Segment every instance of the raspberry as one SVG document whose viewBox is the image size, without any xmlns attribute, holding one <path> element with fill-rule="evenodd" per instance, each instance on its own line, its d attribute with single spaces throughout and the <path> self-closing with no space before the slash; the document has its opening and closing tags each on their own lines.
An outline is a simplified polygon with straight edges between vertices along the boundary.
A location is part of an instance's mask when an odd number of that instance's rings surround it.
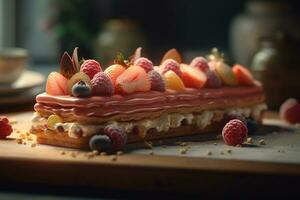
<svg viewBox="0 0 300 200">
<path fill-rule="evenodd" d="M 0 117 L 0 139 L 4 139 L 11 134 L 13 130 L 12 131 L 12 127 L 9 123 L 9 120 L 5 117 Z"/>
<path fill-rule="evenodd" d="M 92 91 L 93 95 L 100 96 L 112 96 L 114 93 L 114 86 L 111 80 L 108 76 L 108 75 L 103 72 L 98 72 L 91 81 L 92 87 Z"/>
<path fill-rule="evenodd" d="M 165 91 L 165 84 L 163 79 L 161 75 L 156 71 L 154 70 L 152 70 L 148 72 L 148 77 L 151 83 L 151 90 L 161 91 Z"/>
<path fill-rule="evenodd" d="M 113 150 L 119 150 L 123 149 L 127 142 L 127 136 L 123 129 L 110 125 L 109 125 L 105 127 L 104 132 L 110 139 L 112 142 L 112 146 Z"/>
<path fill-rule="evenodd" d="M 90 60 L 85 60 L 81 66 L 81 71 L 88 75 L 90 78 L 91 79 L 93 78 L 95 74 L 102 71 L 100 64 L 95 60 L 89 59 Z"/>
<path fill-rule="evenodd" d="M 198 57 L 194 58 L 190 64 L 190 66 L 197 68 L 202 71 L 205 72 L 209 69 L 208 61 L 203 57 Z"/>
<path fill-rule="evenodd" d="M 136 65 L 142 67 L 147 73 L 152 70 L 153 70 L 153 63 L 148 59 L 144 57 L 140 57 L 142 58 L 138 58 L 134 63 L 134 65 Z"/>
<path fill-rule="evenodd" d="M 295 99 L 291 98 L 287 100 L 280 106 L 280 118 L 292 124 L 296 123 L 300 123 L 300 103 Z"/>
<path fill-rule="evenodd" d="M 237 119 L 233 119 L 235 120 L 230 120 L 224 127 L 222 131 L 222 134 L 224 142 L 228 145 L 234 146 L 239 145 L 241 145 L 248 135 L 248 130 L 245 124 L 241 121 Z"/>
<path fill-rule="evenodd" d="M 180 69 L 180 64 L 174 60 L 172 59 L 168 59 L 164 61 L 161 66 L 162 72 L 161 70 L 162 74 L 164 74 L 168 71 L 171 70 L 175 72 L 180 78 L 182 74 L 182 73 Z"/>
</svg>

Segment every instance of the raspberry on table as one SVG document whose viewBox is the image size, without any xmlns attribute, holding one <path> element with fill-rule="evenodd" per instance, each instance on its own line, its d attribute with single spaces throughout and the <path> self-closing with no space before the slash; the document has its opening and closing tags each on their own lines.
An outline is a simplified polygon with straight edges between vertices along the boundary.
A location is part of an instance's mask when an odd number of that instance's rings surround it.
<svg viewBox="0 0 300 200">
<path fill-rule="evenodd" d="M 142 68 L 148 73 L 149 71 L 153 70 L 153 63 L 148 59 L 144 57 L 140 57 L 142 58 L 138 58 L 134 63 L 134 65 L 140 66 Z"/>
<path fill-rule="evenodd" d="M 92 87 L 92 94 L 96 96 L 112 96 L 114 93 L 115 92 L 113 83 L 112 82 L 108 75 L 103 72 L 98 72 L 91 81 Z"/>
<path fill-rule="evenodd" d="M 151 83 L 151 90 L 161 91 L 165 91 L 165 84 L 163 79 L 161 75 L 156 71 L 154 70 L 152 70 L 148 72 L 148 77 Z"/>
<path fill-rule="evenodd" d="M 105 127 L 104 132 L 110 139 L 112 142 L 112 147 L 114 151 L 123 149 L 127 142 L 127 136 L 123 129 L 120 128 L 115 126 L 113 126 L 109 125 Z"/>
<path fill-rule="evenodd" d="M 94 76 L 96 74 L 99 72 L 102 72 L 101 66 L 100 66 L 99 62 L 96 62 L 98 61 L 91 59 L 87 59 L 89 60 L 85 60 L 81 66 L 81 70 L 79 71 L 81 71 L 88 75 L 91 80 Z"/>
<path fill-rule="evenodd" d="M 0 139 L 4 139 L 11 134 L 13 130 L 12 131 L 12 126 L 11 126 L 7 117 L 0 117 Z"/>
<path fill-rule="evenodd" d="M 234 120 L 230 120 L 224 127 L 222 131 L 222 134 L 224 142 L 228 145 L 234 146 L 239 145 L 241 145 L 248 136 L 248 130 L 246 126 L 242 121 L 237 119 L 232 119 Z"/>
</svg>

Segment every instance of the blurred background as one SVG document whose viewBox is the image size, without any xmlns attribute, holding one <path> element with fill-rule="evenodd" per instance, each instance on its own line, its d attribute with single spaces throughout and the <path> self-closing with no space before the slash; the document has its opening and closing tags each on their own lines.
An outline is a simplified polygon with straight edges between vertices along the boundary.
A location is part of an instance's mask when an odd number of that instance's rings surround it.
<svg viewBox="0 0 300 200">
<path fill-rule="evenodd" d="M 79 57 L 98 59 L 104 69 L 112 61 L 118 51 L 129 57 L 138 46 L 143 46 L 143 54 L 158 64 L 165 51 L 174 47 L 182 53 L 186 62 L 190 62 L 191 58 L 195 56 L 208 54 L 213 47 L 217 47 L 225 53 L 228 64 L 240 63 L 250 68 L 258 79 L 264 83 L 270 107 L 275 108 L 287 97 L 300 98 L 299 68 L 300 37 L 299 2 L 290 0 L 236 0 L 222 1 L 214 0 L 206 1 L 190 0 L 186 1 L 178 0 L 150 1 L 127 0 L 0 0 L 0 85 L 1 79 L 1 59 L 9 58 L 10 62 L 18 60 L 26 65 L 26 69 L 46 75 L 51 71 L 59 69 L 59 61 L 61 54 L 65 51 L 72 53 L 74 47 L 79 46 Z M 14 63 L 10 63 L 9 70 L 2 71 L 12 71 Z M 14 85 L 21 88 L 25 81 Z M 8 47 L 18 47 L 23 49 L 8 49 Z M 16 78 L 10 80 L 6 82 L 11 84 Z M 33 80 L 27 76 L 26 80 Z M 8 87 L 6 83 L 4 87 Z"/>
</svg>

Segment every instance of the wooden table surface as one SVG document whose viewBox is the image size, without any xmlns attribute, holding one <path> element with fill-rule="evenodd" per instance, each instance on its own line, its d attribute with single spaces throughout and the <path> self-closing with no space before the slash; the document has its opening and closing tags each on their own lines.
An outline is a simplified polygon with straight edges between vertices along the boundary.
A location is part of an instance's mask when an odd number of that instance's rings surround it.
<svg viewBox="0 0 300 200">
<path fill-rule="evenodd" d="M 13 124 L 15 131 L 11 138 L 0 141 L 0 173 L 1 181 L 7 181 L 13 183 L 44 184 L 62 187 L 71 185 L 75 187 L 100 188 L 140 191 L 167 192 L 175 191 L 183 193 L 213 192 L 217 189 L 220 193 L 233 190 L 238 186 L 241 192 L 247 192 L 249 187 L 255 187 L 257 191 L 265 191 L 283 187 L 289 190 L 296 188 L 300 174 L 300 135 L 297 129 L 288 130 L 284 128 L 278 128 L 281 122 L 276 119 L 277 115 L 269 112 L 264 122 L 266 124 L 260 134 L 253 136 L 254 144 L 243 147 L 230 147 L 225 145 L 220 138 L 216 137 L 217 133 L 207 136 L 191 137 L 164 141 L 162 145 L 155 146 L 151 149 L 145 148 L 145 144 L 139 148 L 133 147 L 120 156 L 111 155 L 88 157 L 87 152 L 44 145 L 34 146 L 35 141 L 26 141 L 26 144 L 17 144 L 15 139 L 29 130 L 32 112 L 23 112 L 7 115 L 18 123 Z M 185 154 L 179 153 L 183 146 L 177 145 L 179 140 L 187 142 L 190 147 Z M 259 145 L 258 140 L 265 139 L 266 145 Z"/>
</svg>

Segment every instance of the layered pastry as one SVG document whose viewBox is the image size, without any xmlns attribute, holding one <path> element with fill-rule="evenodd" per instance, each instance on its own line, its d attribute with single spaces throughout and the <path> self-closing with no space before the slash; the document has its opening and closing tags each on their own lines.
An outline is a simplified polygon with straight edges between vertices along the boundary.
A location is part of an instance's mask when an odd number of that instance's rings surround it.
<svg viewBox="0 0 300 200">
<path fill-rule="evenodd" d="M 248 69 L 240 65 L 228 66 L 218 52 L 214 51 L 211 55 L 206 58 L 200 56 L 195 58 L 188 64 L 184 63 L 179 53 L 174 49 L 169 50 L 164 56 L 159 66 L 154 66 L 149 59 L 141 56 L 141 48 L 138 48 L 130 59 L 126 60 L 119 53 L 113 65 L 109 66 L 103 71 L 99 63 L 91 59 L 78 61 L 77 48 L 73 52 L 72 59 L 67 52 L 62 56 L 60 73 L 54 72 L 49 74 L 46 86 L 46 92 L 36 96 L 35 112 L 32 122 L 31 132 L 37 135 L 37 142 L 44 144 L 86 149 L 90 148 L 102 151 L 118 150 L 124 148 L 127 143 L 131 143 L 212 132 L 221 130 L 223 123 L 227 116 L 237 114 L 261 122 L 263 112 L 266 108 L 262 87 L 260 83 L 254 79 Z"/>
</svg>

